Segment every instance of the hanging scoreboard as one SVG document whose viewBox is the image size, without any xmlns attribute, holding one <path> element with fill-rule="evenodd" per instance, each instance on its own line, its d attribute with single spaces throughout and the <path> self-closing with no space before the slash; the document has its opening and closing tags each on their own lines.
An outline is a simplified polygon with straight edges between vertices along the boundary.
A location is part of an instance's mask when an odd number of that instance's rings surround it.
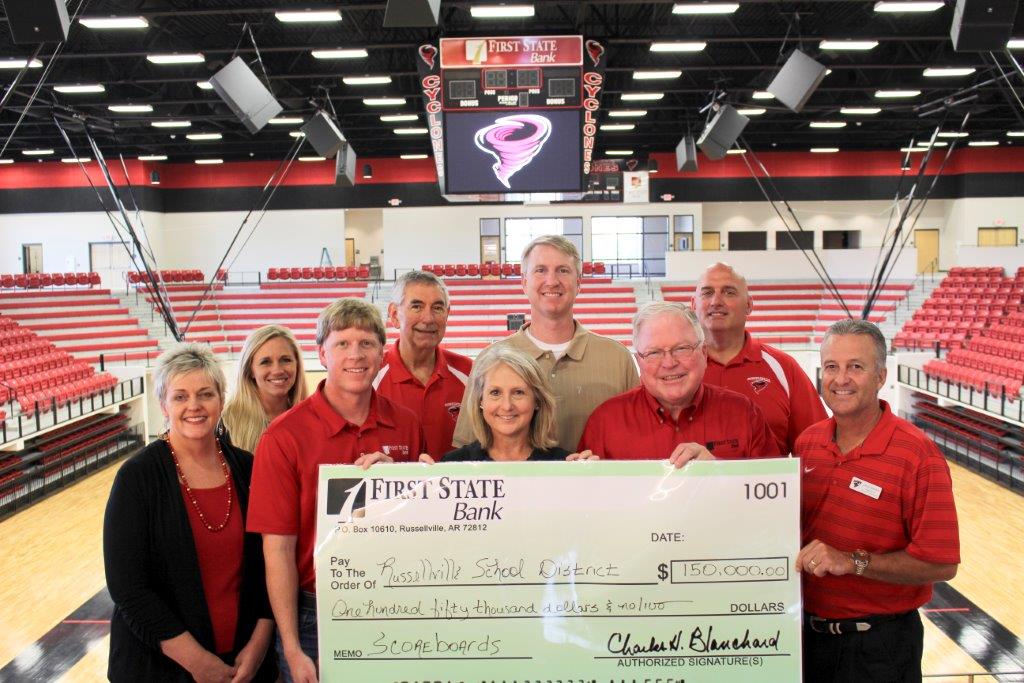
<svg viewBox="0 0 1024 683">
<path fill-rule="evenodd" d="M 604 73 L 604 48 L 599 42 L 576 36 L 442 38 L 439 46 L 421 45 L 418 63 L 441 192 L 452 194 L 555 192 L 577 192 L 583 190 L 583 178 L 590 173 Z"/>
</svg>

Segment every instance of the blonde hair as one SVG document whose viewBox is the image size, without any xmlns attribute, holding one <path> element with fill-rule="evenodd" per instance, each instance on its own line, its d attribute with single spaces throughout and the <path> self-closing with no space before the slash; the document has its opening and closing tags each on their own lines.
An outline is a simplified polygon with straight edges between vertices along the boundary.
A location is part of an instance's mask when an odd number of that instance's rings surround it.
<svg viewBox="0 0 1024 683">
<path fill-rule="evenodd" d="M 382 346 L 386 345 L 386 333 L 381 315 L 377 308 L 361 299 L 343 298 L 333 302 L 323 309 L 318 318 L 316 336 L 316 345 L 322 346 L 332 331 L 340 331 L 350 328 L 361 329 L 376 335 Z"/>
<path fill-rule="evenodd" d="M 532 390 L 536 407 L 531 423 L 530 434 L 530 443 L 532 448 L 548 448 L 559 445 L 552 435 L 555 425 L 555 401 L 543 373 L 535 360 L 521 351 L 506 346 L 499 345 L 489 347 L 474 361 L 468 388 L 469 396 L 470 422 L 475 436 L 485 450 L 493 444 L 493 437 L 489 426 L 484 419 L 481 404 L 487 374 L 499 365 L 505 365 L 518 374 Z"/>
<path fill-rule="evenodd" d="M 532 251 L 537 247 L 542 245 L 552 247 L 565 255 L 573 258 L 575 268 L 577 277 L 580 277 L 582 272 L 581 263 L 581 258 L 578 250 L 574 243 L 568 239 L 560 235 L 543 235 L 534 239 L 524 248 L 521 259 L 522 269 L 524 272 L 528 270 L 528 258 Z"/>
<path fill-rule="evenodd" d="M 293 406 L 308 396 L 301 351 L 293 334 L 289 329 L 278 325 L 265 325 L 252 332 L 243 345 L 238 365 L 236 387 L 223 412 L 222 419 L 234 444 L 245 451 L 253 452 L 269 421 L 261 401 L 252 368 L 252 362 L 259 349 L 266 343 L 276 338 L 284 339 L 289 345 L 296 361 L 294 383 L 288 394 L 288 407 Z"/>
</svg>

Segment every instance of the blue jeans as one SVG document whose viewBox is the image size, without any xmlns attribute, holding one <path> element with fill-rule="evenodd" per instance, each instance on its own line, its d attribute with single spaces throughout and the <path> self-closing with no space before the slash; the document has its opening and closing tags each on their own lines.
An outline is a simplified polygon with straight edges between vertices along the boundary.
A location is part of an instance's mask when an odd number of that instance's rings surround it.
<svg viewBox="0 0 1024 683">
<path fill-rule="evenodd" d="M 317 616 L 314 594 L 303 592 L 300 597 L 298 608 L 298 631 L 301 650 L 315 663 L 319 676 L 318 653 Z M 291 674 L 284 652 L 283 645 L 279 631 L 277 632 L 275 646 L 280 672 L 284 683 L 294 683 Z"/>
</svg>

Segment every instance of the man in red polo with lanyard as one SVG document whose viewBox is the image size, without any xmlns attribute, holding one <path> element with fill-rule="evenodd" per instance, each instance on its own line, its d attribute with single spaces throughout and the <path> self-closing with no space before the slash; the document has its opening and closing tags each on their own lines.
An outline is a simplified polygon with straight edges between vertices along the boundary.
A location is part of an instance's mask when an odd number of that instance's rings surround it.
<svg viewBox="0 0 1024 683">
<path fill-rule="evenodd" d="M 354 464 L 367 467 L 376 462 L 416 461 L 423 447 L 422 429 L 416 415 L 375 392 L 371 383 L 381 367 L 385 337 L 383 322 L 375 306 L 358 299 L 341 299 L 329 305 L 319 316 L 317 330 L 318 355 L 328 374 L 313 394 L 271 423 L 258 444 L 253 471 L 246 530 L 263 534 L 267 589 L 278 630 L 277 647 L 279 665 L 285 682 L 308 683 L 317 681 L 317 625 L 313 555 L 315 537 L 318 472 L 320 464 Z"/>
<path fill-rule="evenodd" d="M 450 309 L 448 292 L 443 282 L 432 273 L 414 270 L 401 275 L 396 282 L 388 308 L 388 322 L 400 330 L 400 338 L 385 352 L 383 365 L 373 383 L 378 393 L 411 410 L 420 418 L 426 438 L 426 452 L 436 460 L 452 449 L 452 438 L 472 363 L 471 358 L 449 351 L 441 346 Z"/>
<path fill-rule="evenodd" d="M 633 320 L 633 346 L 640 368 L 641 385 L 606 401 L 595 410 L 587 422 L 578 448 L 579 452 L 589 451 L 605 459 L 668 459 L 680 466 L 690 459 L 711 457 L 727 459 L 779 456 L 780 450 L 760 409 L 749 399 L 735 392 L 702 383 L 706 362 L 703 331 L 694 313 L 681 303 L 651 302 L 639 309 Z"/>
<path fill-rule="evenodd" d="M 803 470 L 801 527 L 804 546 L 796 558 L 796 568 L 803 573 L 804 619 L 804 681 L 920 681 L 923 631 L 918 609 L 931 598 L 933 582 L 954 578 L 960 560 L 957 520 L 948 465 L 931 440 L 917 428 L 892 413 L 888 404 L 877 397 L 885 381 L 886 341 L 876 326 L 868 321 L 847 319 L 831 325 L 821 345 L 823 395 L 834 416 L 807 429 L 795 443 Z"/>
<path fill-rule="evenodd" d="M 777 349 L 754 339 L 745 329 L 747 318 L 754 307 L 745 279 L 730 266 L 722 262 L 708 266 L 699 280 L 691 303 L 705 332 L 708 352 L 708 366 L 704 378 L 705 384 L 713 384 L 741 393 L 755 402 L 762 411 L 785 453 L 791 453 L 796 439 L 808 426 L 826 418 L 826 414 L 814 385 L 794 358 Z"/>
</svg>

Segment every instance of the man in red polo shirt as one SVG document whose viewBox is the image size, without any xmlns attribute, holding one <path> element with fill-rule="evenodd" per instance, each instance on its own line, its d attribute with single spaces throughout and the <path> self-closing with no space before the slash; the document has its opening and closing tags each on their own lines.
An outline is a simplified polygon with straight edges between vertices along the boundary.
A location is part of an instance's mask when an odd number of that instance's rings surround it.
<svg viewBox="0 0 1024 683">
<path fill-rule="evenodd" d="M 745 329 L 747 318 L 754 307 L 745 279 L 730 266 L 723 263 L 716 263 L 706 269 L 699 280 L 692 302 L 705 333 L 708 352 L 708 364 L 703 383 L 723 387 L 741 393 L 751 399 L 763 412 L 785 453 L 790 453 L 797 438 L 808 426 L 826 418 L 826 414 L 816 389 L 797 361 L 782 351 L 753 339 Z"/>
<path fill-rule="evenodd" d="M 960 558 L 957 520 L 948 465 L 932 441 L 917 428 L 892 414 L 888 404 L 877 397 L 885 381 L 886 340 L 876 326 L 864 320 L 842 320 L 830 326 L 821 346 L 823 395 L 834 416 L 807 429 L 796 441 L 796 452 L 802 460 L 802 533 L 804 546 L 796 558 L 796 568 L 803 572 L 804 620 L 804 681 L 920 681 L 923 629 L 917 609 L 931 598 L 933 582 L 954 578 Z"/>
<path fill-rule="evenodd" d="M 432 273 L 414 270 L 403 274 L 396 282 L 388 309 L 388 322 L 400 330 L 400 338 L 386 350 L 382 367 L 373 382 L 377 392 L 416 413 L 422 423 L 426 440 L 426 452 L 436 460 L 452 449 L 452 438 L 472 363 L 471 359 L 441 347 L 450 309 L 448 292 L 443 282 Z"/>
<path fill-rule="evenodd" d="M 669 459 L 679 466 L 694 458 L 719 458 L 728 459 L 779 456 L 780 449 L 760 409 L 749 399 L 735 392 L 702 383 L 707 360 L 702 329 L 694 313 L 681 303 L 651 302 L 641 308 L 633 319 L 633 346 L 640 368 L 641 385 L 606 401 L 595 410 L 587 422 L 578 449 L 609 459 Z"/>
<path fill-rule="evenodd" d="M 319 316 L 317 327 L 318 355 L 328 374 L 313 394 L 273 422 L 259 441 L 253 470 L 247 524 L 248 531 L 263 534 L 268 593 L 278 629 L 278 659 L 284 680 L 306 683 L 317 680 L 317 643 L 313 549 L 315 537 L 318 469 L 321 464 L 354 464 L 368 467 L 375 462 L 416 461 L 423 447 L 422 429 L 414 413 L 376 393 L 371 384 L 381 366 L 385 336 L 383 322 L 375 307 L 359 299 L 341 299 L 329 305 Z"/>
</svg>

